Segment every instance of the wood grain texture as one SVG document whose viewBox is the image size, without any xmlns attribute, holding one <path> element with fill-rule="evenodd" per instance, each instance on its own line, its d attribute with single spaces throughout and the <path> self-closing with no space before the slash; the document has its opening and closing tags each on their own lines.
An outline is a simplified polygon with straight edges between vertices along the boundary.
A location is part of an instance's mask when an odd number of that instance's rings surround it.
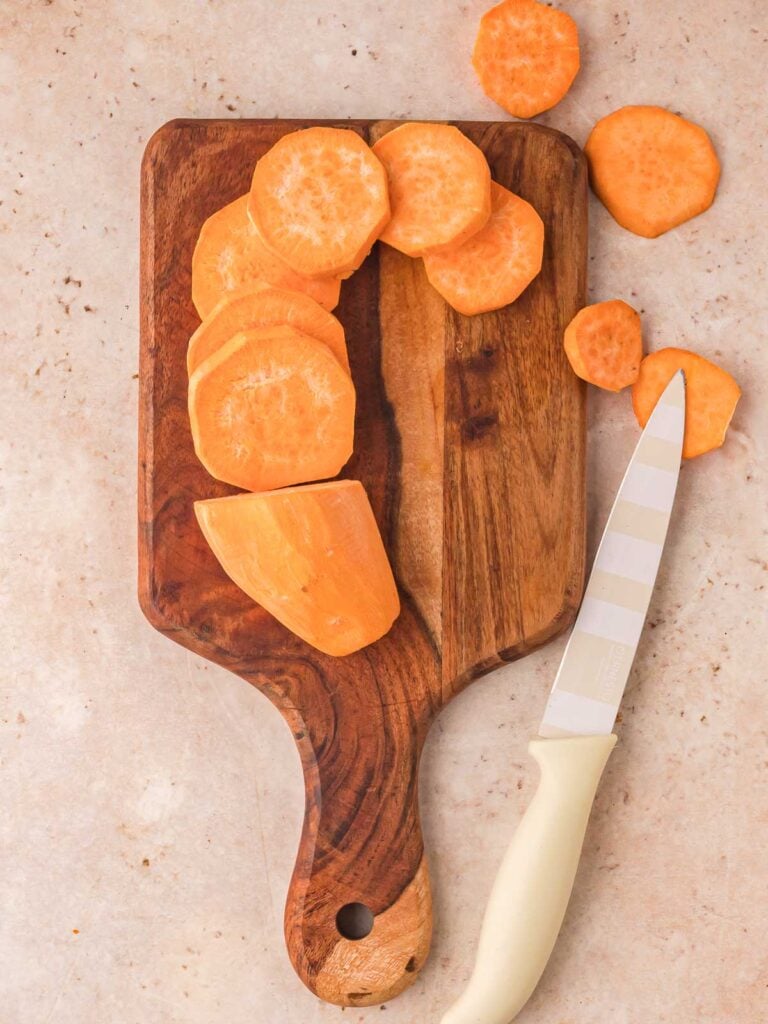
<svg viewBox="0 0 768 1024">
<path fill-rule="evenodd" d="M 139 597 L 149 622 L 182 645 L 238 673 L 265 693 L 283 713 L 299 748 L 306 784 L 305 824 L 286 903 L 285 932 L 289 955 L 301 979 L 323 999 L 343 1005 L 365 1005 L 391 998 L 414 980 L 428 953 L 431 924 L 429 884 L 418 816 L 418 762 L 429 725 L 442 705 L 476 676 L 543 643 L 571 622 L 580 598 L 584 571 L 584 387 L 570 371 L 562 351 L 562 331 L 586 297 L 586 172 L 580 150 L 562 135 L 536 125 L 514 123 L 458 125 L 486 152 L 495 178 L 533 203 L 545 221 L 547 236 L 543 272 L 513 307 L 470 319 L 452 312 L 427 284 L 422 265 L 381 245 L 343 287 L 338 314 L 345 327 L 358 402 L 354 455 L 342 475 L 363 481 L 396 569 L 404 610 L 389 634 L 371 647 L 341 660 L 324 656 L 290 634 L 227 579 L 199 532 L 193 513 L 193 500 L 232 493 L 233 489 L 210 478 L 194 456 L 186 409 L 185 345 L 198 323 L 190 298 L 190 256 L 204 218 L 247 190 L 254 163 L 281 135 L 316 121 L 171 121 L 147 145 L 142 170 L 139 533 Z M 356 942 L 341 936 L 335 924 L 339 908 L 360 901 L 375 914 L 372 934 Z M 342 122 L 371 141 L 388 126 L 371 122 Z"/>
</svg>

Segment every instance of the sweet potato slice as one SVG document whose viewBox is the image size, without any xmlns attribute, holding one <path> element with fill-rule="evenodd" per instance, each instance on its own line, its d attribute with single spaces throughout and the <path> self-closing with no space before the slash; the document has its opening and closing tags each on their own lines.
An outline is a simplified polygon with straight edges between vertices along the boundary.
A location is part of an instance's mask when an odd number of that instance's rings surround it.
<svg viewBox="0 0 768 1024">
<path fill-rule="evenodd" d="M 554 106 L 566 95 L 580 67 L 578 31 L 574 20 L 566 13 L 534 0 L 504 0 L 483 15 L 473 51 L 473 64 L 486 94 L 507 111 L 517 117 L 530 118 Z"/>
<path fill-rule="evenodd" d="M 295 634 L 328 655 L 345 656 L 373 642 L 386 633 L 399 613 L 399 598 L 387 556 L 366 494 L 359 481 L 347 480 L 195 502 L 195 512 L 201 529 L 226 574 L 247 594 Z"/>
<path fill-rule="evenodd" d="M 248 196 L 243 196 L 214 213 L 204 222 L 193 254 L 192 269 L 192 299 L 199 316 L 205 319 L 225 294 L 243 287 L 273 287 L 306 293 L 327 310 L 333 309 L 338 303 L 341 283 L 336 277 L 310 278 L 295 272 L 287 264 L 268 249 L 247 216 Z"/>
<path fill-rule="evenodd" d="M 483 152 L 456 128 L 445 124 L 421 123 L 406 123 L 383 135 L 373 146 L 373 151 L 387 170 L 392 216 L 380 235 L 381 240 L 410 256 L 421 256 L 460 245 L 484 226 L 491 212 L 490 170 Z"/>
<path fill-rule="evenodd" d="M 189 379 L 189 414 L 196 453 L 208 472 L 216 478 L 245 489 L 258 491 L 335 476 L 352 454 L 355 402 L 355 391 L 350 377 L 326 345 L 289 326 L 258 328 L 238 333 L 198 366 Z"/>
<path fill-rule="evenodd" d="M 429 281 L 450 305 L 460 313 L 471 315 L 496 309 L 513 302 L 540 272 L 543 255 L 544 229 L 542 220 L 531 205 L 497 183 L 491 182 L 492 211 L 487 225 L 461 246 L 448 252 L 426 256 L 423 261 Z"/>
<path fill-rule="evenodd" d="M 237 333 L 254 328 L 284 325 L 291 326 L 327 345 L 344 369 L 350 371 L 343 327 L 337 318 L 304 293 L 267 288 L 256 290 L 246 288 L 226 295 L 192 335 L 187 352 L 187 369 L 190 374 L 207 358 Z"/>
<path fill-rule="evenodd" d="M 634 309 L 622 300 L 609 300 L 587 306 L 580 310 L 569 324 L 564 334 L 564 349 L 573 369 L 577 376 L 601 388 L 617 392 L 636 381 L 642 357 L 642 335 L 640 317 Z"/>
<path fill-rule="evenodd" d="M 594 126 L 585 146 L 592 188 L 617 222 L 623 227 L 643 237 L 654 238 L 705 211 L 713 202 L 720 175 L 720 165 L 712 144 L 704 129 L 665 109 L 654 106 L 626 106 L 603 118 Z"/>
<path fill-rule="evenodd" d="M 361 264 L 390 215 L 386 174 L 380 162 L 363 139 L 353 130 L 327 127 L 313 127 L 285 135 L 258 162 L 254 172 L 248 205 L 249 215 L 269 247 L 297 272 L 309 276 L 350 274 Z"/>
<path fill-rule="evenodd" d="M 694 458 L 722 445 L 741 392 L 739 387 L 731 375 L 705 358 L 686 350 L 670 347 L 651 353 L 642 360 L 638 379 L 632 387 L 632 401 L 635 414 L 641 427 L 645 426 L 658 399 L 671 378 L 680 368 L 684 371 L 686 383 L 686 420 L 682 454 L 684 458 Z"/>
</svg>

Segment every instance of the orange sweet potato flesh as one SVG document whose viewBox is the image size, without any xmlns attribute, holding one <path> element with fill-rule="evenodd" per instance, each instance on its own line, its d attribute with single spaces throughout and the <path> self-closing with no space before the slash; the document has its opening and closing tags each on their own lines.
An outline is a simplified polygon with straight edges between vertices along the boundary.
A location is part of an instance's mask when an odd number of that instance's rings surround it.
<svg viewBox="0 0 768 1024">
<path fill-rule="evenodd" d="M 669 347 L 649 354 L 641 363 L 639 377 L 632 389 L 632 400 L 634 411 L 640 426 L 644 427 L 659 397 L 674 374 L 682 368 L 686 381 L 686 420 L 682 454 L 684 458 L 693 458 L 721 446 L 741 393 L 739 386 L 730 374 L 705 358 L 687 350 Z"/>
<path fill-rule="evenodd" d="M 197 367 L 189 381 L 189 414 L 196 455 L 213 477 L 244 489 L 258 491 L 335 476 L 352 454 L 355 404 L 355 391 L 350 377 L 326 345 L 289 326 L 255 328 L 235 335 Z"/>
<path fill-rule="evenodd" d="M 226 294 L 190 338 L 187 355 L 187 367 L 189 375 L 206 359 L 237 333 L 254 328 L 287 325 L 326 344 L 345 370 L 350 371 L 343 327 L 337 318 L 304 293 L 266 288 L 256 290 L 247 288 Z"/>
<path fill-rule="evenodd" d="M 202 531 L 225 572 L 247 594 L 299 637 L 326 654 L 343 657 L 370 644 L 387 632 L 401 609 L 392 572 L 367 495 L 359 481 L 346 480 L 196 502 L 195 512 Z"/>
<path fill-rule="evenodd" d="M 248 214 L 268 246 L 298 273 L 310 276 L 347 275 L 359 267 L 389 218 L 390 210 L 386 174 L 380 162 L 363 139 L 353 130 L 327 127 L 313 127 L 288 134 L 279 140 L 258 162 L 254 172 L 248 204 Z"/>
<path fill-rule="evenodd" d="M 457 249 L 423 257 L 428 280 L 450 305 L 460 313 L 471 315 L 500 308 L 516 300 L 540 271 L 543 257 L 544 227 L 542 220 L 531 205 L 497 183 L 491 182 L 492 213 L 485 227 Z"/>
<path fill-rule="evenodd" d="M 720 165 L 712 144 L 704 129 L 665 109 L 653 106 L 626 106 L 598 121 L 587 140 L 585 151 L 589 164 L 592 188 L 617 222 L 626 229 L 646 238 L 654 238 L 705 211 L 713 202 L 720 175 Z"/>
<path fill-rule="evenodd" d="M 450 125 L 426 123 L 405 123 L 382 136 L 373 146 L 373 151 L 387 170 L 392 216 L 380 235 L 381 240 L 410 256 L 421 256 L 460 245 L 484 226 L 491 213 L 490 170 L 483 152 L 456 128 Z"/>
<path fill-rule="evenodd" d="M 566 328 L 564 339 L 565 352 L 576 375 L 597 387 L 616 392 L 634 383 L 638 376 L 642 354 L 642 335 L 640 317 L 634 309 L 622 300 L 608 300 L 588 306 L 580 310 Z"/>
<path fill-rule="evenodd" d="M 504 0 L 482 16 L 473 52 L 473 63 L 485 93 L 507 111 L 517 117 L 530 118 L 556 105 L 568 91 L 579 69 L 580 63 L 578 31 L 574 20 L 566 13 L 534 0 Z"/>
<path fill-rule="evenodd" d="M 340 281 L 334 277 L 311 279 L 292 270 L 287 264 L 268 249 L 247 216 L 248 196 L 243 196 L 211 215 L 203 225 L 193 254 L 192 269 L 192 300 L 201 319 L 207 318 L 222 298 L 230 292 L 243 288 L 274 287 L 308 294 L 327 310 L 334 309 L 339 300 Z"/>
</svg>

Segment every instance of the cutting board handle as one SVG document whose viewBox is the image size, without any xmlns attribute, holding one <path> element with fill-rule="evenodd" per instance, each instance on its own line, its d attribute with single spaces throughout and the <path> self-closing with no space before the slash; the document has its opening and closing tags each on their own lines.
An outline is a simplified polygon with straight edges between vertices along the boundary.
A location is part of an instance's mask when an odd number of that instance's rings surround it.
<svg viewBox="0 0 768 1024">
<path fill-rule="evenodd" d="M 428 954 L 432 929 L 430 889 L 418 814 L 418 763 L 431 712 L 414 695 L 424 691 L 414 684 L 414 673 L 430 672 L 430 653 L 401 649 L 388 637 L 367 650 L 346 658 L 295 662 L 291 672 L 301 675 L 294 690 L 304 696 L 304 706 L 281 704 L 300 750 L 306 790 L 305 820 L 285 910 L 285 935 L 290 958 L 300 978 L 320 999 L 340 1005 L 361 1006 L 388 1001 L 414 981 Z M 311 707 L 306 704 L 306 694 L 312 694 Z"/>
</svg>

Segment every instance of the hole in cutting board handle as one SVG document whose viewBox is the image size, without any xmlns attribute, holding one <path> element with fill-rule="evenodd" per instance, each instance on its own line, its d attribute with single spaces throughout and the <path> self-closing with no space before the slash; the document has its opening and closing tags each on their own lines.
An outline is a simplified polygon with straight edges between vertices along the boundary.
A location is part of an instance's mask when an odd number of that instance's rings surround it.
<svg viewBox="0 0 768 1024">
<path fill-rule="evenodd" d="M 345 905 L 339 910 L 336 916 L 336 928 L 344 938 L 355 941 L 366 937 L 371 932 L 374 922 L 373 914 L 366 905 L 358 902 L 354 902 Z"/>
</svg>

